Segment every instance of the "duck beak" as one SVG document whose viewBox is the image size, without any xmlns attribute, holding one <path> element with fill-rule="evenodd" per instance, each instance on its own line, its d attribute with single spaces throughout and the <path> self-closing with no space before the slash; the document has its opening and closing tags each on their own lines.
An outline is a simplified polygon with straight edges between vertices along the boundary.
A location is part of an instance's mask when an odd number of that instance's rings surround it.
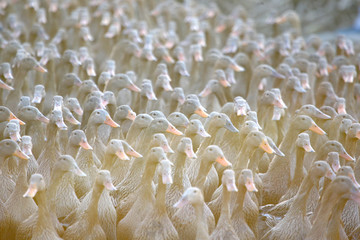
<svg viewBox="0 0 360 240">
<path fill-rule="evenodd" d="M 127 86 L 128 89 L 135 92 L 139 92 L 142 90 L 134 84 L 130 84 L 132 85 Z"/>
<path fill-rule="evenodd" d="M 238 108 L 236 112 L 237 114 L 237 116 L 246 116 L 247 115 L 246 112 L 246 106 L 242 106 Z"/>
<path fill-rule="evenodd" d="M 188 145 L 185 150 L 185 154 L 186 154 L 188 158 L 197 158 L 197 157 L 193 150 L 192 145 Z"/>
<path fill-rule="evenodd" d="M 327 119 L 325 120 L 330 119 L 332 118 L 328 115 L 326 114 L 325 114 L 319 110 L 316 111 L 314 116 L 321 119 Z"/>
<path fill-rule="evenodd" d="M 154 92 L 152 91 L 147 93 L 146 94 L 146 98 L 147 96 L 148 100 L 157 100 L 157 99 Z"/>
<path fill-rule="evenodd" d="M 63 119 L 61 119 L 57 121 L 56 122 L 57 127 L 61 130 L 67 130 L 67 127 L 64 122 Z"/>
<path fill-rule="evenodd" d="M 9 121 L 14 119 L 19 121 L 20 126 L 21 125 L 25 125 L 25 122 L 24 122 L 19 119 L 11 112 L 10 113 Z"/>
<path fill-rule="evenodd" d="M 324 135 L 327 133 L 319 127 L 317 125 L 315 122 L 312 122 L 312 124 L 310 128 L 308 129 L 315 133 L 319 134 L 320 135 Z"/>
<path fill-rule="evenodd" d="M 14 90 L 14 88 L 8 85 L 2 81 L 0 83 L 0 88 L 7 90 L 11 90 L 9 91 Z"/>
<path fill-rule="evenodd" d="M 173 89 L 169 82 L 165 82 L 163 85 L 164 90 L 167 91 L 173 91 Z"/>
<path fill-rule="evenodd" d="M 252 192 L 258 192 L 257 188 L 256 187 L 252 178 L 247 178 L 247 180 L 245 184 L 245 185 L 247 189 L 247 191 Z"/>
<path fill-rule="evenodd" d="M 354 162 L 356 160 L 352 157 L 344 150 L 345 151 L 343 151 L 338 155 L 348 161 L 350 161 Z"/>
<path fill-rule="evenodd" d="M 239 130 L 235 128 L 231 121 L 227 119 L 226 122 L 225 126 L 224 127 L 231 132 L 236 133 L 240 132 L 238 131 Z"/>
<path fill-rule="evenodd" d="M 314 152 L 316 151 L 312 148 L 311 144 L 307 143 L 309 144 L 305 144 L 303 147 L 306 152 Z"/>
<path fill-rule="evenodd" d="M 276 78 L 285 79 L 285 76 L 281 74 L 276 71 L 272 71 L 272 74 L 271 75 Z"/>
<path fill-rule="evenodd" d="M 184 206 L 188 204 L 188 201 L 186 196 L 182 196 L 184 197 L 181 197 L 181 199 L 173 205 L 174 207 L 180 209 L 184 207 Z"/>
<path fill-rule="evenodd" d="M 270 154 L 272 154 L 274 151 L 270 146 L 267 140 L 265 139 L 263 139 L 259 147 L 265 151 L 266 152 Z"/>
<path fill-rule="evenodd" d="M 128 114 L 126 118 L 130 120 L 134 121 L 135 117 L 136 117 L 136 113 L 130 110 L 129 109 Z"/>
<path fill-rule="evenodd" d="M 113 121 L 113 120 L 108 114 L 106 117 L 106 121 L 105 119 L 104 124 L 106 124 L 114 128 L 120 127 L 120 125 Z"/>
<path fill-rule="evenodd" d="M 75 113 L 76 113 L 80 116 L 84 115 L 83 114 L 83 109 L 80 107 L 74 109 Z"/>
<path fill-rule="evenodd" d="M 231 64 L 230 66 L 233 70 L 237 72 L 242 72 L 246 70 L 242 67 L 236 64 Z"/>
<path fill-rule="evenodd" d="M 195 111 L 194 113 L 204 118 L 207 118 L 209 115 L 205 112 L 206 110 L 203 106 L 199 106 Z"/>
<path fill-rule="evenodd" d="M 130 155 L 131 156 L 136 158 L 140 158 L 143 157 L 141 154 L 132 149 L 131 150 L 126 152 L 126 154 Z"/>
<path fill-rule="evenodd" d="M 337 173 L 341 166 L 340 167 L 340 163 L 339 160 L 337 160 L 333 162 L 331 166 L 334 172 Z"/>
<path fill-rule="evenodd" d="M 104 185 L 107 190 L 112 191 L 116 190 L 116 188 L 111 181 L 107 181 Z"/>
<path fill-rule="evenodd" d="M 169 143 L 163 143 L 165 144 L 161 144 L 161 148 L 163 149 L 165 153 L 174 153 L 174 152 L 168 144 Z"/>
<path fill-rule="evenodd" d="M 14 156 L 19 157 L 19 158 L 24 160 L 28 160 L 29 158 L 26 154 L 19 149 L 17 149 L 13 154 Z"/>
<path fill-rule="evenodd" d="M 42 122 L 47 124 L 48 122 L 49 124 L 49 119 L 43 115 L 42 114 L 36 118 L 38 119 L 38 120 Z"/>
<path fill-rule="evenodd" d="M 360 130 L 358 130 L 356 134 L 356 138 L 359 139 L 360 139 Z"/>
<path fill-rule="evenodd" d="M 354 175 L 354 173 L 349 173 L 349 175 L 348 175 L 350 179 L 351 179 L 355 186 L 355 187 L 359 189 L 360 187 L 360 185 L 357 181 Z"/>
<path fill-rule="evenodd" d="M 346 108 L 344 104 L 339 104 L 337 110 L 338 114 L 346 114 L 347 112 L 346 113 Z"/>
<path fill-rule="evenodd" d="M 174 62 L 173 58 L 169 55 L 166 55 L 162 58 L 168 63 L 174 63 Z"/>
<path fill-rule="evenodd" d="M 221 165 L 225 167 L 233 165 L 223 156 L 220 157 L 216 158 L 216 162 L 217 162 Z"/>
<path fill-rule="evenodd" d="M 89 144 L 87 140 L 88 139 L 83 138 L 80 142 L 79 144 L 83 149 L 88 150 L 93 150 L 93 149 Z"/>
<path fill-rule="evenodd" d="M 24 197 L 28 197 L 33 198 L 36 194 L 38 190 L 38 188 L 36 184 L 30 184 L 29 187 L 23 196 Z"/>
<path fill-rule="evenodd" d="M 231 86 L 231 84 L 225 79 L 220 79 L 219 82 L 222 86 L 226 88 Z"/>
<path fill-rule="evenodd" d="M 46 73 L 47 71 L 45 68 L 40 65 L 36 65 L 34 68 L 34 70 L 35 70 L 42 73 Z"/>
<path fill-rule="evenodd" d="M 171 133 L 175 135 L 179 136 L 183 135 L 183 133 L 175 128 L 172 124 L 169 123 L 168 128 L 167 127 L 166 132 Z"/>
<path fill-rule="evenodd" d="M 9 134 L 11 139 L 16 142 L 20 142 L 20 140 L 21 136 L 20 136 L 19 132 L 14 132 L 10 134 Z"/>
<path fill-rule="evenodd" d="M 237 192 L 238 190 L 234 180 L 232 180 L 228 182 L 227 181 L 226 186 L 228 191 L 231 192 Z"/>
<path fill-rule="evenodd" d="M 275 19 L 275 23 L 277 24 L 280 24 L 285 22 L 287 20 L 285 16 L 280 16 L 282 17 L 278 17 Z"/>
<path fill-rule="evenodd" d="M 275 100 L 274 105 L 275 106 L 282 109 L 287 108 L 286 104 L 284 102 L 281 98 L 279 98 Z"/>
<path fill-rule="evenodd" d="M 334 180 L 336 177 L 336 175 L 330 167 L 325 176 L 325 177 L 331 180 Z"/>
<path fill-rule="evenodd" d="M 206 86 L 199 94 L 200 97 L 205 97 L 211 94 L 212 92 L 210 88 L 211 87 Z"/>
<path fill-rule="evenodd" d="M 211 135 L 207 132 L 206 132 L 204 128 L 200 128 L 197 132 L 197 134 L 201 136 L 202 137 L 206 137 L 204 138 L 211 137 Z"/>
<path fill-rule="evenodd" d="M 74 170 L 72 172 L 78 176 L 82 177 L 83 176 L 87 176 L 77 165 Z"/>
<path fill-rule="evenodd" d="M 131 159 L 127 156 L 123 150 L 117 150 L 119 151 L 115 151 L 117 152 L 115 153 L 117 157 L 121 160 L 129 160 Z"/>
<path fill-rule="evenodd" d="M 39 103 L 41 102 L 42 98 L 43 97 L 39 94 L 34 94 L 34 98 L 32 99 L 32 103 L 40 104 Z"/>
<path fill-rule="evenodd" d="M 81 123 L 76 119 L 72 116 L 68 117 L 65 119 L 70 123 L 74 125 L 80 125 Z"/>
</svg>

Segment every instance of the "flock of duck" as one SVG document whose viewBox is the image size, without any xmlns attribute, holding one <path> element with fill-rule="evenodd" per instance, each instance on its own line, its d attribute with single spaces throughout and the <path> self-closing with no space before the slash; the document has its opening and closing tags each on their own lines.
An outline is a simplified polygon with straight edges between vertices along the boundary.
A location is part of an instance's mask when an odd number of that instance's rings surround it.
<svg viewBox="0 0 360 240">
<path fill-rule="evenodd" d="M 175 1 L 137 0 L 46 1 L 42 0 L 13 1 L 1 0 L 0 5 L 0 138 L 0 239 L 147 239 L 152 240 L 169 239 L 246 239 L 316 240 L 327 239 L 360 239 L 359 189 L 360 161 L 355 161 L 360 155 L 360 84 L 357 76 L 360 70 L 360 44 L 340 34 L 328 42 L 315 35 L 306 38 L 302 37 L 300 17 L 292 10 L 267 20 L 274 36 L 266 36 L 256 31 L 254 20 L 248 17 L 247 10 L 238 4 L 229 15 L 223 14 L 214 2 L 204 5 L 189 0 L 182 3 Z"/>
</svg>

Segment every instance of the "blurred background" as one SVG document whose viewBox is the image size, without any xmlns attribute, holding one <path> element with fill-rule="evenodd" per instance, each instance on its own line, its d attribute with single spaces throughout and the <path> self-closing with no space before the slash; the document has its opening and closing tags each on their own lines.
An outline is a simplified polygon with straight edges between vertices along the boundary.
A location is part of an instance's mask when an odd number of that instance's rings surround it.
<svg viewBox="0 0 360 240">
<path fill-rule="evenodd" d="M 358 21 L 357 30 L 354 28 L 358 13 L 358 9 L 360 5 L 360 0 L 214 0 L 218 5 L 221 10 L 225 13 L 230 13 L 234 6 L 241 4 L 247 11 L 248 16 L 254 19 L 258 30 L 269 36 L 272 34 L 271 29 L 267 23 L 266 25 L 266 20 L 274 16 L 278 16 L 287 10 L 292 9 L 296 11 L 301 18 L 302 31 L 305 36 L 307 36 L 313 33 L 321 33 L 325 36 L 330 32 L 334 33 L 336 31 L 343 33 L 348 33 L 360 38 L 360 18 Z M 207 0 L 203 0 L 203 2 L 210 2 Z"/>
</svg>

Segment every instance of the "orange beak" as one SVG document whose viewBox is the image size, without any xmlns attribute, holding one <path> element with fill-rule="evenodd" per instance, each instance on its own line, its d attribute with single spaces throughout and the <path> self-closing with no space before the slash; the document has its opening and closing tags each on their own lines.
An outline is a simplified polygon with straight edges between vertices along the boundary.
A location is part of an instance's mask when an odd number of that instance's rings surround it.
<svg viewBox="0 0 360 240">
<path fill-rule="evenodd" d="M 272 154 L 274 151 L 269 145 L 267 140 L 265 139 L 263 139 L 259 147 L 265 151 L 266 152 L 270 154 Z"/>
<path fill-rule="evenodd" d="M 19 149 L 17 149 L 13 154 L 13 155 L 25 160 L 27 160 L 30 158 L 28 156 Z"/>
<path fill-rule="evenodd" d="M 30 184 L 29 188 L 27 190 L 23 196 L 24 197 L 28 197 L 33 198 L 36 194 L 38 190 L 37 186 L 34 184 Z"/>
<path fill-rule="evenodd" d="M 136 117 L 136 113 L 130 110 L 128 112 L 127 118 L 130 120 L 134 121 L 135 117 Z"/>
<path fill-rule="evenodd" d="M 223 156 L 221 157 L 216 158 L 216 162 L 217 162 L 221 165 L 225 167 L 233 165 Z"/>
<path fill-rule="evenodd" d="M 46 73 L 47 71 L 45 68 L 40 65 L 38 65 L 34 67 L 34 71 L 35 70 L 42 73 Z"/>
<path fill-rule="evenodd" d="M 258 191 L 256 187 L 252 178 L 247 178 L 247 181 L 245 185 L 247 189 L 247 191 L 252 192 L 256 192 Z"/>
<path fill-rule="evenodd" d="M 183 133 L 175 128 L 172 124 L 169 123 L 168 128 L 167 127 L 166 132 L 171 133 L 178 136 L 183 135 Z"/>
<path fill-rule="evenodd" d="M 14 119 L 18 120 L 20 125 L 25 125 L 25 122 L 24 122 L 19 119 L 11 112 L 10 113 L 9 121 Z"/>
<path fill-rule="evenodd" d="M 207 118 L 209 115 L 205 112 L 205 108 L 201 106 L 199 106 L 195 111 L 194 113 L 204 118 Z"/>
<path fill-rule="evenodd" d="M 93 149 L 89 144 L 86 139 L 83 138 L 80 142 L 79 145 L 84 149 L 88 150 L 92 150 Z"/>
<path fill-rule="evenodd" d="M 111 117 L 108 115 L 106 117 L 106 121 L 105 119 L 104 123 L 110 126 L 115 128 L 120 127 L 120 125 L 113 121 Z"/>
<path fill-rule="evenodd" d="M 116 154 L 119 159 L 124 160 L 130 160 L 128 156 L 127 156 L 123 150 L 118 150 L 120 151 L 116 151 Z"/>
<path fill-rule="evenodd" d="M 319 127 L 317 125 L 315 122 L 312 122 L 312 124 L 310 128 L 308 129 L 315 133 L 320 134 L 318 135 L 323 135 L 327 133 Z"/>
</svg>

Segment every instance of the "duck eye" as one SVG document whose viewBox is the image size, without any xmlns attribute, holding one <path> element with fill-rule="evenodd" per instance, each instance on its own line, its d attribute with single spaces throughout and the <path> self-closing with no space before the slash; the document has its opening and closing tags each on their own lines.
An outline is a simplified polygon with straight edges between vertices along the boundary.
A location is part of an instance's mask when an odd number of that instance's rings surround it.
<svg viewBox="0 0 360 240">
<path fill-rule="evenodd" d="M 221 118 L 220 114 L 218 117 L 219 118 Z"/>
<path fill-rule="evenodd" d="M 176 116 L 177 117 L 179 117 L 178 113 Z"/>
<path fill-rule="evenodd" d="M 196 193 L 197 191 L 198 190 L 194 190 L 193 193 Z"/>
<path fill-rule="evenodd" d="M 210 147 L 209 151 L 213 151 L 212 147 L 211 149 Z"/>
<path fill-rule="evenodd" d="M 319 163 L 316 165 L 319 167 L 322 165 Z"/>
</svg>

